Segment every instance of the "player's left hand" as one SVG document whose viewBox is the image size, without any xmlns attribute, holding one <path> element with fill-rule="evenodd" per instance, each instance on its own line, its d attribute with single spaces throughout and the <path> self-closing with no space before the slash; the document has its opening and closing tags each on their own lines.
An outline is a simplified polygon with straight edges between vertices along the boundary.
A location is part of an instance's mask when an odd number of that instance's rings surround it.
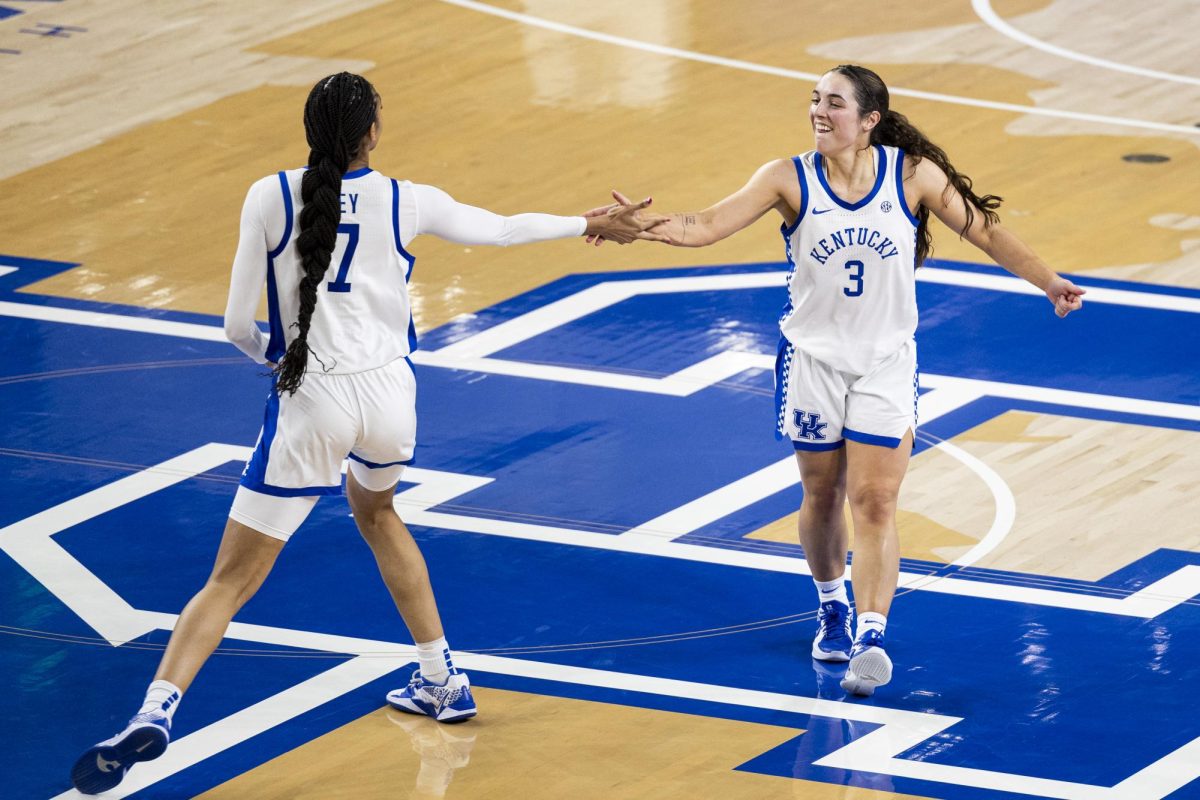
<svg viewBox="0 0 1200 800">
<path fill-rule="evenodd" d="M 1082 308 L 1082 297 L 1087 291 L 1067 279 L 1056 275 L 1045 289 L 1046 296 L 1054 305 L 1056 315 L 1062 318 L 1072 311 L 1076 311 Z"/>
</svg>

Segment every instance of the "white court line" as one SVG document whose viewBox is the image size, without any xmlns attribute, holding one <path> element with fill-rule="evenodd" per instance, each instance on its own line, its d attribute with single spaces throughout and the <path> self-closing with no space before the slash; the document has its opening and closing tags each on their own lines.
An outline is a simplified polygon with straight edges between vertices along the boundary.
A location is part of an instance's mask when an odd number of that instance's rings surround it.
<svg viewBox="0 0 1200 800">
<path fill-rule="evenodd" d="M 172 740 L 165 754 L 157 759 L 137 765 L 116 788 L 103 793 L 104 798 L 122 798 L 156 784 L 160 781 L 348 693 L 399 668 L 412 659 L 397 655 L 392 657 L 353 658 L 176 740 Z M 54 800 L 68 800 L 85 796 L 72 789 L 55 796 Z"/>
<path fill-rule="evenodd" d="M 981 20 L 1001 34 L 1028 46 L 1066 59 L 1089 64 L 1103 68 L 1168 81 L 1196 85 L 1200 85 L 1200 78 L 1169 73 L 1130 65 L 1099 58 L 1067 49 L 1038 39 L 1016 28 L 999 16 L 994 10 L 988 0 L 972 0 L 972 7 Z"/>
<path fill-rule="evenodd" d="M 880 724 L 884 727 L 824 757 L 817 764 L 980 788 L 1004 787 L 1008 791 L 1069 799 L 1147 800 L 1165 796 L 1200 775 L 1199 739 L 1169 754 L 1112 788 L 900 759 L 899 754 L 956 724 L 960 718 L 856 704 L 479 654 L 459 653 L 454 658 L 466 669 L 754 707 Z M 57 548 L 66 562 L 53 574 L 38 576 L 48 590 L 112 641 L 111 632 L 173 627 L 178 617 L 106 602 L 113 592 L 52 540 L 53 534 L 180 481 L 191 471 L 202 472 L 226 460 L 244 460 L 253 448 L 213 443 L 63 503 L 0 531 L 0 546 L 20 564 L 40 563 L 39 554 Z M 386 674 L 412 660 L 411 646 L 235 622 L 226 634 L 231 638 L 360 656 L 178 740 L 163 758 L 141 767 L 112 796 L 121 798 Z M 1200 591 L 1200 567 L 1191 564 L 1122 600 L 1076 595 L 1090 610 L 1154 617 Z M 414 506 L 441 503 L 486 483 L 489 479 L 414 469 L 408 477 L 440 486 L 417 486 L 398 496 Z M 939 587 L 956 585 L 952 593 L 1029 602 L 1030 597 L 1052 598 L 1070 593 L 1006 587 L 949 579 L 937 582 Z M 620 537 L 568 531 L 577 547 L 608 539 L 609 545 Z M 58 798 L 77 797 L 72 789 Z"/>
<path fill-rule="evenodd" d="M 113 313 L 89 311 L 6 301 L 0 301 L 0 316 L 4 316 L 35 320 L 171 336 L 220 342 L 228 341 L 221 326 L 183 322 Z"/>
<path fill-rule="evenodd" d="M 814 82 L 820 79 L 821 75 L 695 52 L 598 32 L 492 6 L 472 0 L 439 0 L 442 2 L 524 24 L 569 35 L 646 52 L 749 72 Z M 1190 136 L 1200 135 L 1200 130 L 1188 126 L 1006 103 L 888 86 L 890 94 L 951 104 L 1017 113 L 1184 134 Z"/>
<path fill-rule="evenodd" d="M 817 760 L 816 765 L 985 789 L 991 789 L 1068 800 L 1158 800 L 1200 776 L 1200 738 L 1168 754 L 1111 788 L 988 770 L 965 768 L 899 758 L 900 754 L 963 721 L 959 717 L 712 684 L 558 664 L 551 662 L 455 651 L 454 662 L 469 672 L 498 674 L 547 681 L 872 724 L 881 727 Z M 359 656 L 175 742 L 162 759 L 140 766 L 111 797 L 124 797 L 399 668 L 415 659 L 414 646 L 391 642 L 233 622 L 227 638 L 301 649 Z M 153 615 L 163 629 L 172 629 L 178 617 L 162 613 Z M 61 794 L 55 800 L 78 797 L 73 791 Z"/>
</svg>

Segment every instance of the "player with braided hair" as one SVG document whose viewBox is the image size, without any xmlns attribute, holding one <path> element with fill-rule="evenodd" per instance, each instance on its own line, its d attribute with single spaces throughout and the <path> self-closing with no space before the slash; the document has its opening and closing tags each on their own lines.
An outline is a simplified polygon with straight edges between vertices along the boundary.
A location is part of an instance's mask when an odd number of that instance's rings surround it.
<svg viewBox="0 0 1200 800">
<path fill-rule="evenodd" d="M 415 378 L 408 357 L 417 344 L 407 283 L 415 261 L 407 247 L 422 233 L 459 243 L 506 245 L 593 234 L 627 244 L 660 219 L 641 215 L 648 202 L 610 205 L 573 218 L 531 213 L 507 217 L 458 203 L 439 188 L 384 177 L 368 164 L 382 132 L 382 101 L 365 77 L 342 72 L 319 81 L 309 93 L 303 120 L 310 151 L 307 168 L 283 171 L 254 183 L 245 200 L 225 319 L 226 336 L 251 359 L 274 370 L 261 434 L 233 502 L 211 576 L 181 613 L 143 705 L 121 733 L 86 750 L 71 769 L 75 788 L 89 795 L 115 787 L 134 763 L 159 757 L 167 748 L 172 717 L 181 697 L 223 637 L 234 615 L 262 584 L 284 544 L 307 517 L 319 496 L 342 494 L 342 462 L 350 458 L 345 490 L 359 531 L 373 551 L 383 579 L 416 645 L 419 666 L 408 685 L 387 695 L 393 707 L 446 722 L 462 722 L 477 713 L 466 675 L 453 666 L 423 556 L 393 506 L 393 492 L 416 447 Z M 265 285 L 268 303 L 269 336 L 259 330 L 254 317 Z"/>
</svg>

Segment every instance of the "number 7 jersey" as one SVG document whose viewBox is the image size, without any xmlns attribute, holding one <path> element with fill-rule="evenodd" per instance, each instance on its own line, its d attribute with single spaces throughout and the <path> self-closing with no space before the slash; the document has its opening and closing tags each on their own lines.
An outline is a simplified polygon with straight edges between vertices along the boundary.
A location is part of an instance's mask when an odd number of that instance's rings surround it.
<svg viewBox="0 0 1200 800">
<path fill-rule="evenodd" d="M 308 369 L 314 373 L 352 374 L 382 366 L 417 349 L 408 285 L 415 260 L 401 244 L 401 215 L 413 203 L 403 195 L 411 187 L 365 167 L 344 175 L 340 195 L 341 217 L 329 266 L 317 289 L 317 300 L 307 339 L 309 347 Z M 264 179 L 274 197 L 263 198 L 262 208 L 268 243 L 277 242 L 267 254 L 266 286 L 270 337 L 265 352 L 267 361 L 277 362 L 298 332 L 294 326 L 299 312 L 299 285 L 304 272 L 297 244 L 303 169 L 294 169 Z M 283 232 L 272 238 L 270 229 L 281 227 L 274 220 L 282 220 Z"/>
<path fill-rule="evenodd" d="M 904 200 L 903 187 L 904 153 L 896 148 L 875 145 L 876 181 L 868 194 L 853 204 L 842 200 L 828 185 L 822 156 L 814 150 L 793 159 L 801 189 L 801 206 L 795 224 L 781 226 L 789 264 L 789 299 L 780 321 L 781 334 L 799 350 L 843 372 L 862 376 L 913 338 L 917 324 L 915 285 L 915 252 L 917 223 Z"/>
</svg>

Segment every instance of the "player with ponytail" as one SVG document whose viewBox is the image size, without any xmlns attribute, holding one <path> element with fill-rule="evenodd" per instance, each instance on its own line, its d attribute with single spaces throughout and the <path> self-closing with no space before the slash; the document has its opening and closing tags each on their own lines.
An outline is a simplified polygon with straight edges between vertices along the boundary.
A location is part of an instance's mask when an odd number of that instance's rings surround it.
<svg viewBox="0 0 1200 800">
<path fill-rule="evenodd" d="M 814 660 L 850 663 L 840 685 L 850 693 L 868 695 L 891 679 L 892 664 L 884 645 L 884 631 L 898 579 L 899 547 L 895 519 L 900 485 L 906 471 L 916 428 L 916 269 L 931 252 L 930 212 L 1012 273 L 1042 289 L 1060 317 L 1080 308 L 1084 291 L 1049 268 L 1030 248 L 999 223 L 997 196 L 976 194 L 971 179 L 956 170 L 944 151 L 890 106 L 888 88 L 875 72 L 860 66 L 841 64 L 823 75 L 813 90 L 809 115 L 815 146 L 809 153 L 765 163 L 742 189 L 703 211 L 674 214 L 642 237 L 664 237 L 675 246 L 703 247 L 728 237 L 773 210 L 780 214 L 787 258 L 791 266 L 776 367 L 776 431 L 794 444 L 804 492 L 799 517 L 799 535 L 818 593 L 818 630 L 811 649 Z M 857 635 L 844 581 L 848 536 L 843 510 L 848 500 L 854 525 L 854 588 L 858 618 Z"/>
<path fill-rule="evenodd" d="M 264 581 L 284 544 L 302 524 L 320 496 L 343 494 L 342 464 L 349 458 L 345 489 L 357 528 L 372 550 L 380 572 L 413 641 L 419 667 L 407 685 L 388 694 L 387 701 L 396 708 L 448 723 L 465 721 L 477 713 L 467 676 L 454 667 L 422 554 L 395 510 L 393 492 L 416 448 L 416 380 L 408 357 L 418 345 L 408 288 L 415 260 L 408 248 L 423 233 L 467 245 L 509 245 L 591 234 L 630 243 L 658 220 L 639 211 L 650 202 L 609 205 L 572 218 L 535 213 L 504 216 L 457 202 L 439 188 L 389 178 L 369 168 L 382 131 L 382 99 L 365 77 L 343 72 L 320 80 L 309 93 L 303 116 L 309 156 L 306 168 L 283 171 L 255 182 L 245 200 L 225 319 L 226 337 L 253 361 L 273 367 L 272 384 L 259 439 L 237 489 L 211 576 L 182 611 L 141 709 L 120 733 L 84 751 L 70 775 L 77 790 L 91 795 L 117 786 L 131 765 L 160 756 L 168 746 L 172 716 L 197 673 L 220 642 L 232 618 Z M 267 296 L 269 335 L 264 336 L 254 319 L 264 288 Z"/>
</svg>

